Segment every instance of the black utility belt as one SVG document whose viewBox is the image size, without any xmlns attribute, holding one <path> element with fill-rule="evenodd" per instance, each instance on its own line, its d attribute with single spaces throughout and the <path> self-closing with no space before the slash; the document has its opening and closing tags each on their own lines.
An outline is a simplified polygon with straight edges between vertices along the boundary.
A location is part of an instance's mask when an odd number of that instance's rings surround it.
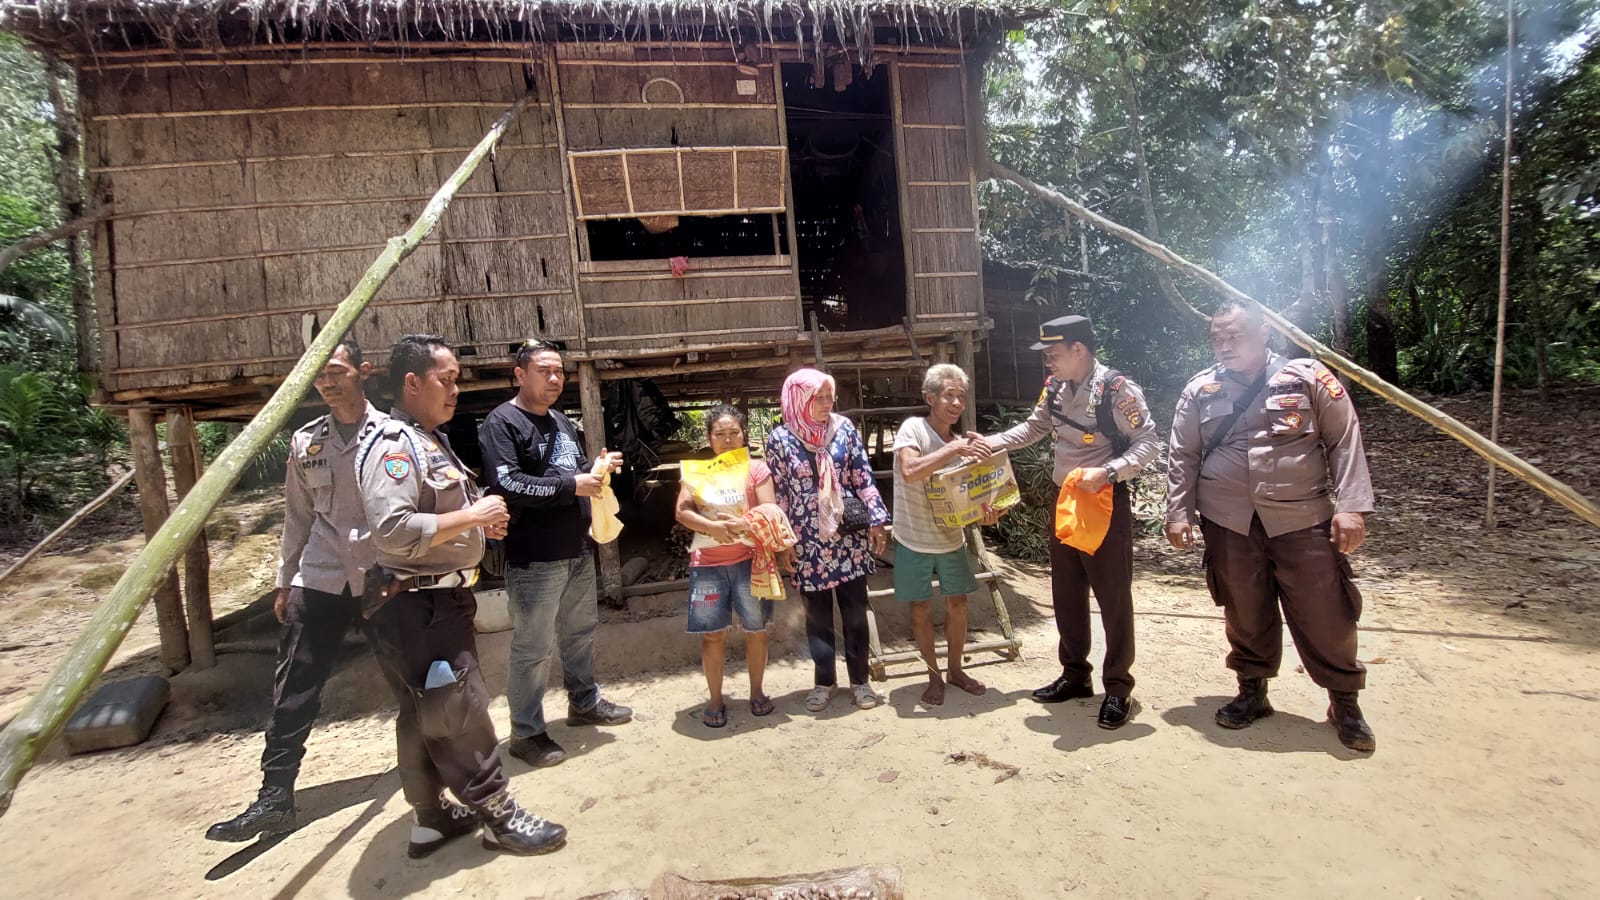
<svg viewBox="0 0 1600 900">
<path fill-rule="evenodd" d="M 435 575 L 416 576 L 400 580 L 399 592 L 420 590 L 465 587 L 471 588 L 478 581 L 479 571 L 477 567 L 468 568 Z"/>
</svg>

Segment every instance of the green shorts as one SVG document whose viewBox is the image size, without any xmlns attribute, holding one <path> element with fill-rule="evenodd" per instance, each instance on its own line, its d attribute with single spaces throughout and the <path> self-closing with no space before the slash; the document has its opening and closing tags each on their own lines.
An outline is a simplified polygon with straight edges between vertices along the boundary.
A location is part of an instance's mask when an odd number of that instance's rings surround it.
<svg viewBox="0 0 1600 900">
<path fill-rule="evenodd" d="M 965 548 L 936 554 L 918 552 L 896 542 L 893 573 L 895 596 L 902 601 L 924 601 L 933 599 L 933 580 L 939 580 L 941 596 L 959 596 L 971 594 L 978 589 L 978 582 L 971 567 L 970 558 Z"/>
</svg>

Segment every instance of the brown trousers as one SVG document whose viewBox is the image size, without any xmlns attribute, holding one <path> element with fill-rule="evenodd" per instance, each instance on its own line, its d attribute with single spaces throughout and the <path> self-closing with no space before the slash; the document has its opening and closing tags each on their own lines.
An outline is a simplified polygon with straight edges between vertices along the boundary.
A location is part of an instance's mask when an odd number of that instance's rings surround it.
<svg viewBox="0 0 1600 900">
<path fill-rule="evenodd" d="M 395 693 L 399 706 L 396 728 L 399 772 L 405 797 L 414 806 L 435 806 L 441 788 L 449 788 L 460 801 L 475 808 L 506 787 L 494 727 L 487 710 L 489 695 L 477 659 L 473 619 L 477 605 L 473 593 L 464 587 L 405 591 L 380 607 L 365 626 L 384 677 Z M 445 660 L 452 668 L 458 680 L 441 688 L 424 689 L 428 671 L 434 660 Z"/>
<path fill-rule="evenodd" d="M 1282 658 L 1282 625 L 1285 618 L 1307 674 L 1321 687 L 1335 691 L 1360 691 L 1365 685 L 1365 666 L 1357 659 L 1357 623 L 1361 610 L 1362 598 L 1352 579 L 1349 563 L 1330 541 L 1330 522 L 1269 538 L 1258 516 L 1252 520 L 1250 535 L 1241 535 L 1209 521 L 1201 523 L 1205 541 L 1205 569 L 1208 586 L 1215 602 L 1224 608 L 1227 638 L 1231 647 L 1225 664 L 1242 678 L 1269 678 L 1277 676 Z"/>
<path fill-rule="evenodd" d="M 1065 675 L 1077 682 L 1090 682 L 1093 666 L 1087 661 L 1091 645 L 1091 619 L 1089 601 L 1091 588 L 1098 604 L 1106 638 L 1106 649 L 1102 677 L 1107 696 L 1130 697 L 1135 682 L 1130 670 L 1135 658 L 1134 618 L 1131 589 L 1132 577 L 1132 519 L 1129 493 L 1126 484 L 1115 485 L 1114 506 L 1107 537 L 1093 555 L 1062 544 L 1052 533 L 1050 537 L 1053 606 L 1059 638 L 1058 656 Z"/>
</svg>

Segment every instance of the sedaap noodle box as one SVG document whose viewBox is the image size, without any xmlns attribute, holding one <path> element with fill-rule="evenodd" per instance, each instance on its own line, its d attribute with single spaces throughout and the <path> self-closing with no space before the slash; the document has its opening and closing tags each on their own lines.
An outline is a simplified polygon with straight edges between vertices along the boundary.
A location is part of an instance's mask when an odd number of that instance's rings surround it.
<svg viewBox="0 0 1600 900">
<path fill-rule="evenodd" d="M 979 521 L 984 517 L 984 508 L 1006 509 L 1020 502 L 1020 492 L 1006 451 L 994 452 L 988 460 L 969 463 L 937 472 L 927 479 L 925 488 L 936 521 L 947 527 L 961 528 Z"/>
</svg>

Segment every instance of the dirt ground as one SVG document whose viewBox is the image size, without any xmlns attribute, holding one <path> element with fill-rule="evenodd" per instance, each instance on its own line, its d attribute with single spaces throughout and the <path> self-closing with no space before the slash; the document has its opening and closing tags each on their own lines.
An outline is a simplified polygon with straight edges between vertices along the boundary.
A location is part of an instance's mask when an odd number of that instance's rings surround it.
<svg viewBox="0 0 1600 900">
<path fill-rule="evenodd" d="M 700 878 L 770 875 L 861 863 L 898 864 L 913 898 L 1085 896 L 1589 896 L 1600 877 L 1600 617 L 1600 533 L 1520 487 L 1505 492 L 1499 529 L 1481 526 L 1483 468 L 1474 456 L 1396 413 L 1374 409 L 1365 416 L 1382 511 L 1354 564 L 1366 598 L 1361 655 L 1370 668 L 1363 704 L 1380 746 L 1369 758 L 1344 751 L 1324 717 L 1326 699 L 1297 668 L 1291 647 L 1272 693 L 1279 714 L 1239 733 L 1216 728 L 1211 714 L 1231 693 L 1220 615 L 1204 592 L 1197 559 L 1142 536 L 1136 589 L 1140 650 L 1135 721 L 1113 733 L 1094 727 L 1097 700 L 1040 707 L 1026 693 L 1057 673 L 1046 573 L 1029 565 L 1000 567 L 1026 658 L 975 667 L 991 692 L 925 709 L 915 669 L 891 670 L 885 707 L 858 712 L 840 695 L 822 715 L 807 714 L 800 700 L 811 683 L 798 607 L 783 604 L 769 688 L 779 709 L 764 720 L 749 716 L 742 664 L 730 664 L 730 726 L 718 732 L 699 724 L 705 689 L 674 597 L 650 598 L 602 625 L 598 660 L 608 696 L 637 710 L 637 722 L 610 730 L 565 728 L 551 694 L 552 734 L 576 754 L 552 771 L 509 763 L 514 792 L 528 805 L 571 828 L 570 846 L 547 858 L 505 858 L 464 840 L 419 863 L 403 858 L 409 820 L 394 771 L 391 720 L 375 665 L 357 645 L 331 683 L 300 781 L 303 828 L 279 840 L 241 846 L 205 842 L 205 826 L 235 813 L 254 794 L 271 667 L 271 625 L 258 617 L 225 632 L 220 666 L 173 679 L 173 701 L 149 742 L 134 749 L 69 758 L 56 747 L 22 785 L 0 827 L 0 896 L 490 896 L 563 898 L 647 884 L 664 869 Z M 46 559 L 0 602 L 0 720 L 12 715 L 92 611 L 95 593 L 139 545 L 131 539 Z M 1513 402 L 1512 444 L 1593 497 L 1600 491 L 1593 422 L 1575 428 L 1570 410 L 1596 407 L 1594 393 Z M 219 612 L 246 606 L 270 577 L 277 512 L 268 496 L 232 502 L 216 519 Z M 155 637 L 148 613 L 121 649 L 112 677 L 151 669 Z M 507 634 L 481 638 L 490 685 L 503 693 Z M 888 644 L 908 646 L 904 612 L 879 602 L 879 624 Z M 503 734 L 508 717 L 502 694 L 491 710 Z M 992 634 L 994 614 L 983 611 L 974 626 Z M 1449 411 L 1470 419 L 1471 398 Z"/>
</svg>

